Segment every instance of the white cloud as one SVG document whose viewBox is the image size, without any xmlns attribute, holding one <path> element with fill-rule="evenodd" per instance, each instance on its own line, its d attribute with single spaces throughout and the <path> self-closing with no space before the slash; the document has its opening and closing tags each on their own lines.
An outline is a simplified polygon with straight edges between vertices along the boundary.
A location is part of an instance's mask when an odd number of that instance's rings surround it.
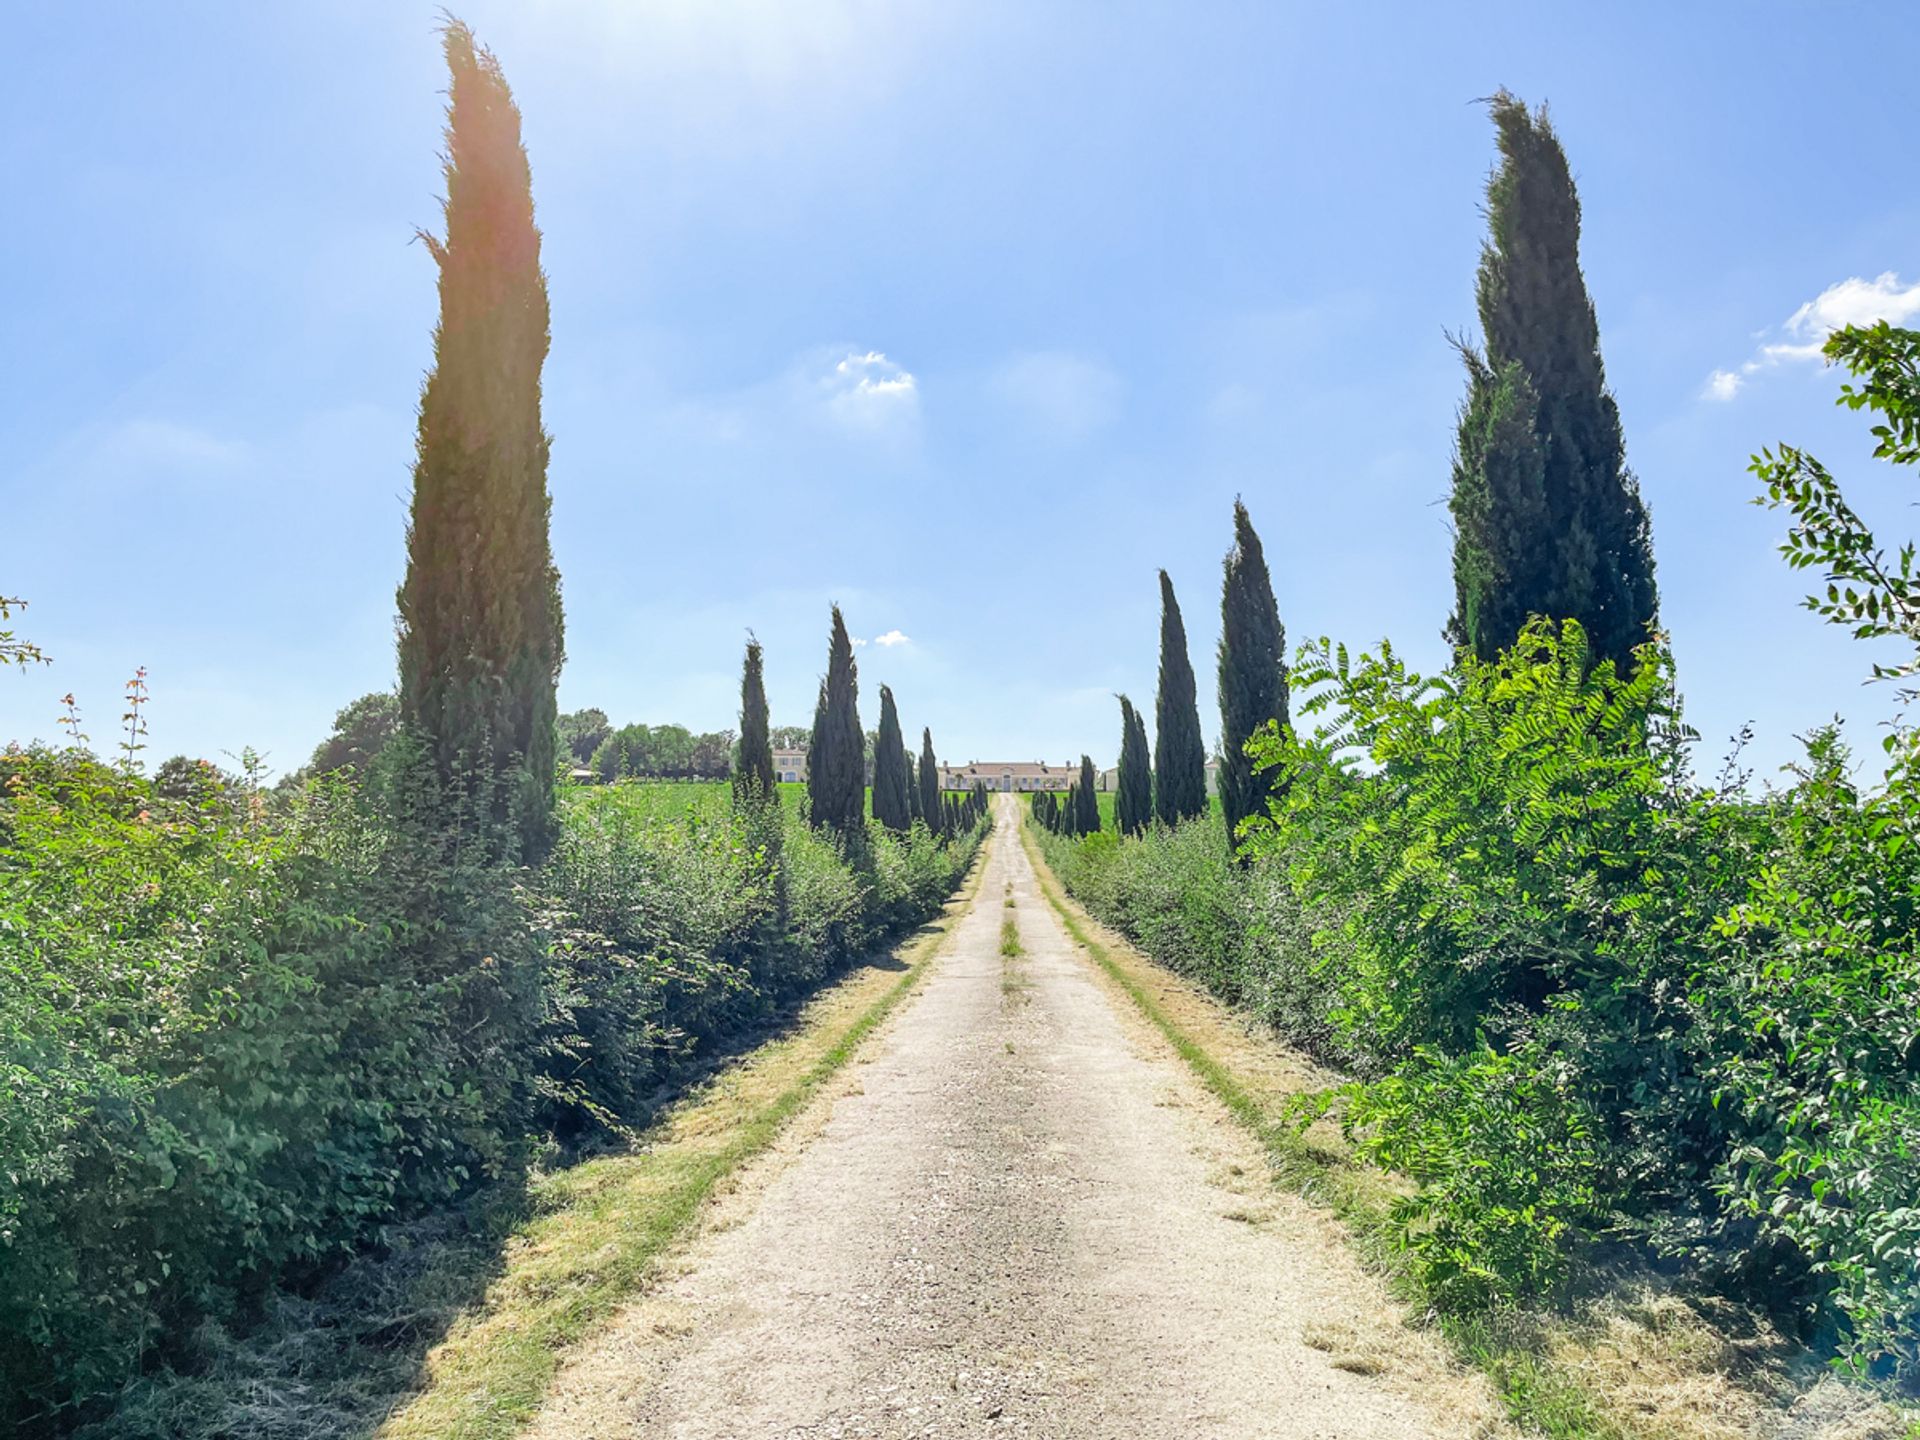
<svg viewBox="0 0 1920 1440">
<path fill-rule="evenodd" d="M 864 353 L 849 352 L 818 380 L 817 387 L 826 397 L 830 412 L 839 420 L 857 428 L 872 429 L 906 420 L 917 413 L 918 385 L 915 376 L 880 352 L 871 350 Z"/>
<path fill-rule="evenodd" d="M 1703 392 L 1706 397 L 1718 401 L 1729 401 L 1736 395 L 1744 383 L 1744 378 L 1740 373 L 1724 370 L 1715 370 L 1710 376 Z"/>
<path fill-rule="evenodd" d="M 897 628 L 875 637 L 874 644 L 887 648 L 903 645 L 910 644 L 910 638 Z"/>
<path fill-rule="evenodd" d="M 996 371 L 990 387 L 1001 400 L 1024 413 L 1033 427 L 1061 440 L 1080 440 L 1111 423 L 1118 417 L 1124 386 L 1119 376 L 1100 362 L 1067 352 L 1049 351 L 1019 355 Z"/>
<path fill-rule="evenodd" d="M 1856 276 L 1834 284 L 1795 310 L 1779 328 L 1780 338 L 1761 343 L 1754 357 L 1743 363 L 1738 371 L 1714 370 L 1702 391 L 1704 397 L 1719 401 L 1731 400 L 1740 390 L 1747 376 L 1781 364 L 1820 360 L 1824 344 L 1834 330 L 1850 325 L 1867 326 L 1882 320 L 1899 325 L 1920 314 L 1920 281 L 1904 286 L 1895 272 L 1887 271 L 1871 281 Z"/>
<path fill-rule="evenodd" d="M 855 636 L 849 636 L 850 642 L 854 648 L 863 648 L 869 643 L 866 639 Z"/>
</svg>

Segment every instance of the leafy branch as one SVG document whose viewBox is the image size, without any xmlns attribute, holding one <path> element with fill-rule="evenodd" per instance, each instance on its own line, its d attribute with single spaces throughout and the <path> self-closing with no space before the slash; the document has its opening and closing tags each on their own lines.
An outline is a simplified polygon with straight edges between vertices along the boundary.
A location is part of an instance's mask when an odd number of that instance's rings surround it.
<svg viewBox="0 0 1920 1440">
<path fill-rule="evenodd" d="M 51 660 L 38 646 L 27 640 L 19 638 L 10 630 L 0 630 L 0 665 L 47 664 Z M 0 596 L 0 621 L 10 620 L 15 609 L 25 610 L 27 602 L 17 598 Z"/>
</svg>

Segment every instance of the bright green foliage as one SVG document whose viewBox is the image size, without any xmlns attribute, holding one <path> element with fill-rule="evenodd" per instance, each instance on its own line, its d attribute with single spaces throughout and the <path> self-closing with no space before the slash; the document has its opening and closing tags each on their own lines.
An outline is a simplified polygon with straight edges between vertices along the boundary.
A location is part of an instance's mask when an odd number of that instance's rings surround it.
<svg viewBox="0 0 1920 1440">
<path fill-rule="evenodd" d="M 1830 1322 L 1842 1354 L 1908 1372 L 1920 1362 L 1920 1066 L 1912 997 L 1920 988 L 1920 847 L 1908 842 L 1916 809 L 1900 776 L 1879 796 L 1857 794 L 1835 737 L 1816 734 L 1797 785 L 1756 799 L 1700 788 L 1674 705 L 1670 658 L 1644 647 L 1627 677 L 1590 656 L 1578 627 L 1535 624 L 1493 665 L 1463 655 L 1451 675 L 1414 675 L 1389 648 L 1358 658 L 1324 641 L 1304 647 L 1293 674 L 1313 736 L 1256 735 L 1254 757 L 1287 772 L 1267 820 L 1249 825 L 1246 866 L 1230 866 L 1213 820 L 1135 840 L 1042 838 L 1050 863 L 1088 907 L 1149 950 L 1365 1080 L 1329 1098 L 1364 1151 L 1419 1182 L 1397 1213 L 1399 1244 L 1435 1302 L 1458 1310 L 1559 1291 L 1594 1238 L 1636 1241 L 1682 1259 L 1700 1277 L 1785 1313 Z"/>
<path fill-rule="evenodd" d="M 941 800 L 940 776 L 929 729 L 923 728 L 923 745 L 919 762 L 917 779 L 919 791 L 921 815 L 928 827 L 937 834 L 941 833 L 944 816 Z"/>
<path fill-rule="evenodd" d="M 1171 826 L 1206 813 L 1207 799 L 1205 770 L 1206 756 L 1197 707 L 1196 686 L 1182 617 L 1168 573 L 1159 571 L 1162 609 L 1154 752 L 1154 800 L 1158 819 Z"/>
<path fill-rule="evenodd" d="M 1425 1289 L 1442 1309 L 1457 1313 L 1497 1304 L 1515 1295 L 1553 1295 L 1567 1280 L 1569 1255 L 1585 1231 L 1605 1223 L 1609 1213 L 1599 1190 L 1606 1173 L 1601 1120 L 1578 1090 L 1576 1069 L 1557 1060 L 1539 1041 L 1529 1037 L 1508 1054 L 1483 1045 L 1458 1056 L 1435 1050 L 1418 1049 L 1392 1074 L 1370 1085 L 1347 1086 L 1343 1127 L 1363 1155 L 1414 1180 L 1419 1188 L 1395 1202 L 1394 1240 L 1412 1257 Z"/>
<path fill-rule="evenodd" d="M 1514 643 L 1528 617 L 1537 615 L 1581 622 L 1594 660 L 1626 665 L 1658 619 L 1649 518 L 1627 467 L 1617 405 L 1606 387 L 1595 316 L 1579 264 L 1580 206 L 1564 152 L 1546 117 L 1503 90 L 1490 101 L 1502 160 L 1487 184 L 1488 238 L 1482 249 L 1476 289 L 1485 353 L 1463 348 L 1469 390 L 1461 412 L 1450 503 L 1455 526 L 1456 609 L 1447 629 L 1452 642 L 1488 662 Z"/>
<path fill-rule="evenodd" d="M 911 821 L 908 762 L 893 694 L 887 685 L 880 687 L 881 711 L 875 744 L 872 789 L 872 817 L 893 831 L 906 831 Z"/>
<path fill-rule="evenodd" d="M 857 711 L 857 674 L 851 642 L 838 605 L 833 607 L 828 670 L 821 683 L 808 758 L 808 790 L 813 824 L 831 827 L 843 835 L 852 835 L 863 829 L 865 821 L 865 742 Z"/>
<path fill-rule="evenodd" d="M 1098 833 L 1101 829 L 1096 772 L 1090 757 L 1083 754 L 1075 789 L 1075 829 L 1078 834 L 1087 835 Z"/>
<path fill-rule="evenodd" d="M 1848 626 L 1857 638 L 1901 637 L 1915 646 L 1916 658 L 1898 666 L 1874 666 L 1875 678 L 1905 679 L 1920 672 L 1920 578 L 1914 570 L 1915 548 L 1911 542 L 1902 545 L 1897 557 L 1890 557 L 1846 500 L 1834 478 L 1815 457 L 1783 444 L 1753 457 L 1752 469 L 1766 487 L 1761 504 L 1788 510 L 1794 520 L 1781 550 L 1794 569 L 1820 569 L 1826 582 L 1825 592 L 1807 597 L 1806 606 L 1831 623 Z M 1875 458 L 1897 465 L 1920 466 L 1920 332 L 1896 329 L 1883 322 L 1870 328 L 1849 327 L 1835 332 L 1824 345 L 1828 360 L 1845 365 L 1858 384 L 1844 384 L 1840 402 L 1853 410 L 1868 409 L 1880 418 L 1873 428 Z"/>
<path fill-rule="evenodd" d="M 476 830 L 507 859 L 538 860 L 551 842 L 555 752 L 555 685 L 564 656 L 559 581 L 549 547 L 548 439 L 541 422 L 541 371 L 548 348 L 548 306 L 518 113 L 497 62 L 459 21 L 447 21 L 443 36 L 451 83 L 446 140 L 445 239 L 423 237 L 439 268 L 440 319 L 434 335 L 434 363 L 421 397 L 406 579 L 398 591 L 401 716 L 424 740 L 449 822 Z"/>
<path fill-rule="evenodd" d="M 755 805 L 774 798 L 775 773 L 769 730 L 769 711 L 764 685 L 762 646 L 750 637 L 743 657 L 739 739 L 733 773 L 733 786 L 736 803 Z"/>
<path fill-rule="evenodd" d="M 1123 733 L 1118 768 L 1115 814 L 1118 831 L 1124 836 L 1134 836 L 1143 832 L 1153 821 L 1152 790 L 1152 760 L 1143 720 L 1124 694 L 1119 699 L 1122 713 Z"/>
<path fill-rule="evenodd" d="M 1222 594 L 1222 631 L 1218 654 L 1222 754 L 1218 772 L 1218 787 L 1230 846 L 1244 818 L 1263 813 L 1267 777 L 1257 777 L 1243 747 L 1257 730 L 1274 724 L 1285 730 L 1288 723 L 1288 693 L 1285 639 L 1262 546 L 1245 506 L 1236 498 L 1234 509 L 1235 543 L 1225 558 Z"/>
<path fill-rule="evenodd" d="M 597 708 L 588 708 L 558 716 L 556 723 L 556 737 L 558 756 L 562 763 L 569 766 L 588 766 L 600 745 L 612 734 L 612 727 L 605 711 Z"/>
</svg>

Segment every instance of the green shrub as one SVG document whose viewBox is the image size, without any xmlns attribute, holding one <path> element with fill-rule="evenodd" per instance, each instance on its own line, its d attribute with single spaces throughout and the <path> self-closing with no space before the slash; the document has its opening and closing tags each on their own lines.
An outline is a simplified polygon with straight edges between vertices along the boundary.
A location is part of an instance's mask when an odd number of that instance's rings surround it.
<svg viewBox="0 0 1920 1440">
<path fill-rule="evenodd" d="M 1464 658 L 1444 677 L 1412 674 L 1389 648 L 1356 657 L 1323 641 L 1303 648 L 1293 674 L 1313 735 L 1255 737 L 1253 755 L 1290 782 L 1243 837 L 1249 865 L 1235 870 L 1207 819 L 1127 841 L 1036 833 L 1052 865 L 1080 901 L 1153 954 L 1361 1077 L 1343 1092 L 1346 1123 L 1364 1152 L 1420 1182 L 1395 1217 L 1399 1245 L 1436 1303 L 1460 1309 L 1555 1294 L 1593 1239 L 1632 1239 L 1684 1260 L 1704 1283 L 1741 1293 L 1802 1324 L 1826 1326 L 1844 1357 L 1877 1372 L 1920 1371 L 1920 1018 L 1920 854 L 1912 789 L 1899 778 L 1878 796 L 1857 794 L 1836 737 L 1817 734 L 1793 786 L 1755 796 L 1693 779 L 1692 736 L 1679 722 L 1668 655 L 1647 646 L 1629 677 L 1591 661 L 1579 628 L 1534 625 L 1496 662 Z"/>
<path fill-rule="evenodd" d="M 1426 1293 L 1443 1309 L 1459 1312 L 1522 1295 L 1551 1295 L 1566 1281 L 1570 1249 L 1605 1215 L 1602 1125 L 1574 1088 L 1579 1078 L 1565 1061 L 1530 1043 L 1507 1055 L 1483 1047 L 1458 1057 L 1420 1049 L 1390 1077 L 1348 1089 L 1343 1124 L 1365 1157 L 1407 1175 L 1419 1188 L 1395 1202 L 1392 1233 Z"/>
<path fill-rule="evenodd" d="M 371 799 L 323 782 L 278 804 L 250 783 L 210 783 L 178 799 L 80 752 L 10 751 L 5 758 L 6 797 L 0 812 L 0 1071 L 18 1084 L 0 1132 L 0 1408 L 31 1417 L 116 1387 L 196 1315 L 228 1316 L 272 1277 L 325 1264 L 390 1217 L 450 1199 L 479 1175 L 511 1166 L 524 1126 L 514 1104 L 536 997 L 537 957 L 512 892 L 493 872 L 435 852 L 403 821 L 376 819 Z M 421 920 L 424 886 L 449 904 L 456 920 Z"/>
</svg>

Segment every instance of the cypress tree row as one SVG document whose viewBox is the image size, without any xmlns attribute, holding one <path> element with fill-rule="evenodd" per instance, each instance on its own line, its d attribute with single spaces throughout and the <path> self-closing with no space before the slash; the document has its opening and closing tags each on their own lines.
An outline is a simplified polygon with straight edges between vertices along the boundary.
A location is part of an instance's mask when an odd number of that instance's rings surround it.
<svg viewBox="0 0 1920 1440">
<path fill-rule="evenodd" d="M 1488 661 L 1510 645 L 1530 615 L 1578 620 L 1586 630 L 1594 660 L 1625 664 L 1658 618 L 1649 518 L 1626 460 L 1618 408 L 1606 386 L 1595 315 L 1579 263 L 1580 204 L 1564 152 L 1546 117 L 1503 90 L 1490 102 L 1501 158 L 1487 185 L 1488 234 L 1479 263 L 1475 292 L 1485 351 L 1461 347 L 1469 381 L 1459 420 L 1450 508 L 1454 520 L 1456 608 L 1445 633 L 1452 643 Z"/>
<path fill-rule="evenodd" d="M 1206 812 L 1205 749 L 1198 716 L 1195 679 L 1190 660 L 1183 620 L 1168 573 L 1159 571 L 1162 605 L 1161 637 L 1154 749 L 1154 796 L 1157 818 L 1172 826 Z"/>
<path fill-rule="evenodd" d="M 908 796 L 908 763 L 893 695 L 889 687 L 883 684 L 880 688 L 881 710 L 876 739 L 872 793 L 872 812 L 875 819 L 894 831 L 906 831 L 911 821 L 911 803 Z"/>
<path fill-rule="evenodd" d="M 742 677 L 739 742 L 733 778 L 733 791 L 736 805 L 756 803 L 771 799 L 775 794 L 775 774 L 769 727 L 769 711 L 764 688 L 762 646 L 751 636 L 746 647 Z"/>
<path fill-rule="evenodd" d="M 1076 825 L 1079 834 L 1087 835 L 1099 833 L 1101 827 L 1098 801 L 1096 772 L 1090 757 L 1083 753 L 1077 787 Z"/>
<path fill-rule="evenodd" d="M 923 746 L 918 768 L 918 781 L 922 815 L 929 829 L 936 835 L 943 834 L 942 824 L 943 820 L 939 772 L 929 729 L 923 729 Z"/>
<path fill-rule="evenodd" d="M 1119 761 L 1115 811 L 1117 828 L 1123 836 L 1138 836 L 1149 827 L 1153 819 L 1152 786 L 1152 761 L 1143 720 L 1124 694 L 1119 699 L 1122 711 L 1123 735 Z"/>
<path fill-rule="evenodd" d="M 864 738 L 857 711 L 857 674 L 851 643 L 839 606 L 833 606 L 828 672 L 821 682 L 808 759 L 808 787 L 811 823 L 849 835 L 865 828 L 865 775 Z"/>
<path fill-rule="evenodd" d="M 502 860 L 535 863 L 552 841 L 557 677 L 564 658 L 561 590 L 549 543 L 548 440 L 541 419 L 541 371 L 549 346 L 548 305 L 518 112 L 498 63 L 457 20 L 444 28 L 444 49 L 451 76 L 446 137 L 444 238 L 421 236 L 439 269 L 440 314 L 434 337 L 434 360 L 420 403 L 405 577 L 397 595 L 401 718 L 421 739 L 438 775 L 449 821 L 476 817 L 491 831 L 488 848 Z"/>
<path fill-rule="evenodd" d="M 1222 633 L 1218 650 L 1222 757 L 1217 775 L 1230 853 L 1234 850 L 1237 825 L 1248 815 L 1264 812 L 1264 787 L 1243 750 L 1249 737 L 1272 721 L 1284 728 L 1289 724 L 1285 639 L 1261 543 L 1244 505 L 1236 498 L 1234 509 L 1235 543 L 1225 558 L 1222 597 Z"/>
</svg>

